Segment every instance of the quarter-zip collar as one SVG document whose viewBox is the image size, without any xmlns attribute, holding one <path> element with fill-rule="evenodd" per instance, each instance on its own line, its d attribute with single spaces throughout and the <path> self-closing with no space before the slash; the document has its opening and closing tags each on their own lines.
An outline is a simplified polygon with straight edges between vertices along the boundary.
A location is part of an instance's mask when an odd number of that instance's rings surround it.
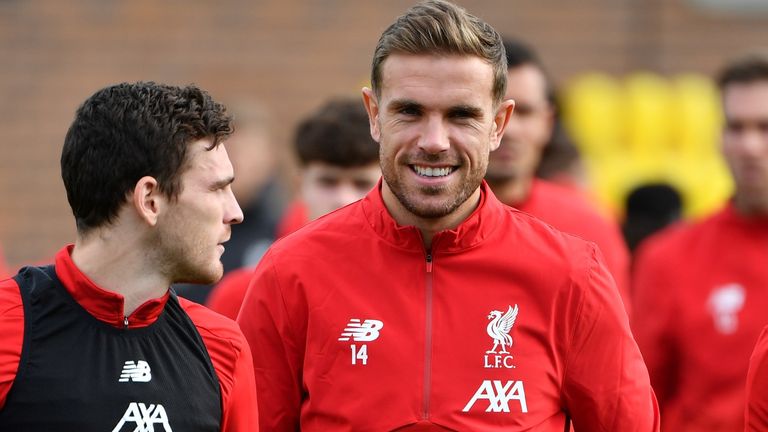
<svg viewBox="0 0 768 432">
<path fill-rule="evenodd" d="M 480 202 L 472 214 L 454 229 L 441 231 L 434 236 L 432 246 L 432 253 L 437 246 L 440 251 L 449 253 L 456 252 L 475 246 L 485 240 L 498 228 L 501 212 L 504 207 L 493 194 L 484 180 L 480 187 Z M 362 208 L 368 223 L 375 232 L 384 240 L 400 248 L 412 250 L 423 250 L 424 248 L 420 232 L 415 226 L 399 226 L 385 207 L 381 193 L 382 179 L 378 184 L 362 201 Z"/>
<path fill-rule="evenodd" d="M 124 328 L 126 319 L 127 318 L 129 328 L 145 327 L 153 323 L 161 314 L 169 297 L 168 291 L 161 297 L 147 301 L 140 306 L 128 317 L 124 316 L 124 297 L 117 293 L 99 287 L 80 271 L 71 259 L 71 255 L 74 245 L 68 245 L 60 250 L 55 256 L 55 269 L 58 277 L 71 296 L 87 311 L 97 319 L 118 328 Z"/>
</svg>

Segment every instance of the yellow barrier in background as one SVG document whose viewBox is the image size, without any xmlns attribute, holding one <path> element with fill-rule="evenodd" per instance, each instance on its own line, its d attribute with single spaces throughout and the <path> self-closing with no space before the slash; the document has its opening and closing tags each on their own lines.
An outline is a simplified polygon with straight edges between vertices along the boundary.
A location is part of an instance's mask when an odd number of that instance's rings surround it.
<svg viewBox="0 0 768 432">
<path fill-rule="evenodd" d="M 622 215 L 626 197 L 634 187 L 647 182 L 666 182 L 679 189 L 684 201 L 684 213 L 686 217 L 697 217 L 705 215 L 723 205 L 732 192 L 732 182 L 719 148 L 722 119 L 718 90 L 711 80 L 703 76 L 688 74 L 666 77 L 644 72 L 638 72 L 621 79 L 598 73 L 581 75 L 561 91 L 564 124 L 581 151 L 594 193 L 601 202 L 617 215 Z"/>
</svg>

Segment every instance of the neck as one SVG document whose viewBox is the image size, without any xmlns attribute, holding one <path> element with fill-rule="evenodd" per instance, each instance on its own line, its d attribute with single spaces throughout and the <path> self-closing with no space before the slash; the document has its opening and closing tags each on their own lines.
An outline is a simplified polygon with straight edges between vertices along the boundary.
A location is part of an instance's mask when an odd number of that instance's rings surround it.
<svg viewBox="0 0 768 432">
<path fill-rule="evenodd" d="M 496 197 L 503 203 L 507 205 L 514 206 L 519 205 L 527 200 L 533 183 L 533 178 L 516 178 L 494 179 L 486 178 L 486 181 Z"/>
<path fill-rule="evenodd" d="M 403 206 L 399 200 L 391 190 L 385 180 L 382 183 L 382 198 L 386 207 L 390 214 L 400 226 L 414 226 L 420 231 L 425 248 L 430 249 L 434 237 L 438 232 L 455 228 L 462 222 L 468 218 L 477 207 L 480 201 L 481 193 L 479 187 L 461 204 L 453 211 L 445 216 L 433 218 L 425 218 L 414 214 Z"/>
<path fill-rule="evenodd" d="M 118 229 L 110 229 L 93 230 L 86 236 L 79 235 L 71 255 L 73 261 L 80 271 L 102 289 L 120 294 L 124 297 L 124 316 L 129 316 L 142 304 L 152 299 L 163 297 L 169 288 L 171 281 L 153 269 L 158 267 L 152 264 L 153 257 L 146 253 L 146 247 L 141 244 L 141 236 L 127 236 Z"/>
</svg>

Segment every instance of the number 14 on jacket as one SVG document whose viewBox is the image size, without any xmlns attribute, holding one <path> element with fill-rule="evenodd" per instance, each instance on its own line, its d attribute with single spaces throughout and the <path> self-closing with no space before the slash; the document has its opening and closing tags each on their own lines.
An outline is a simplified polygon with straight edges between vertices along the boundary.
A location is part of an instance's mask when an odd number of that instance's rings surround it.
<svg viewBox="0 0 768 432">
<path fill-rule="evenodd" d="M 382 321 L 374 319 L 367 319 L 363 321 L 358 318 L 352 318 L 342 332 L 338 340 L 341 341 L 370 342 L 375 340 L 379 337 L 381 329 L 385 326 Z M 368 350 L 366 344 L 358 345 L 354 344 L 350 344 L 351 354 L 351 364 L 354 365 L 360 364 L 367 365 L 368 359 Z"/>
</svg>

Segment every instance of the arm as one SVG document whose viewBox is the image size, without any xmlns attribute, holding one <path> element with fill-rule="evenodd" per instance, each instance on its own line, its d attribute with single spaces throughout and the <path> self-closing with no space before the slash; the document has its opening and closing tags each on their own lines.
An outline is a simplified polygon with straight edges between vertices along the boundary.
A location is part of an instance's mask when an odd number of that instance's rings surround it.
<svg viewBox="0 0 768 432">
<path fill-rule="evenodd" d="M 6 399 L 15 379 L 21 355 L 24 331 L 24 318 L 23 305 L 18 286 L 13 278 L 0 281 L 0 410 L 4 406 Z"/>
<path fill-rule="evenodd" d="M 258 426 L 259 420 L 256 388 L 254 384 L 254 372 L 251 352 L 247 343 L 243 339 L 243 343 L 235 361 L 232 385 L 227 398 L 223 398 L 224 401 L 221 432 L 254 432 L 259 430 Z"/>
<path fill-rule="evenodd" d="M 570 305 L 565 315 L 569 343 L 566 349 L 563 397 L 566 408 L 573 420 L 574 429 L 578 431 L 643 431 L 659 431 L 659 415 L 658 408 L 643 360 L 631 333 L 624 308 L 613 281 L 596 249 L 594 245 L 585 267 L 575 275 L 570 295 Z"/>
<path fill-rule="evenodd" d="M 763 431 L 768 430 L 768 328 L 765 328 L 759 338 L 751 358 L 747 378 L 746 392 L 747 394 L 747 404 L 745 412 L 745 417 L 746 431 Z"/>
<path fill-rule="evenodd" d="M 301 325 L 293 321 L 296 317 L 290 315 L 275 266 L 271 251 L 266 254 L 257 267 L 251 282 L 238 317 L 238 322 L 251 348 L 255 370 L 256 385 L 258 392 L 265 396 L 259 397 L 260 426 L 263 431 L 299 431 L 300 417 L 300 409 L 303 397 L 302 381 L 303 348 L 306 338 L 299 335 L 307 333 L 294 330 Z"/>
</svg>

